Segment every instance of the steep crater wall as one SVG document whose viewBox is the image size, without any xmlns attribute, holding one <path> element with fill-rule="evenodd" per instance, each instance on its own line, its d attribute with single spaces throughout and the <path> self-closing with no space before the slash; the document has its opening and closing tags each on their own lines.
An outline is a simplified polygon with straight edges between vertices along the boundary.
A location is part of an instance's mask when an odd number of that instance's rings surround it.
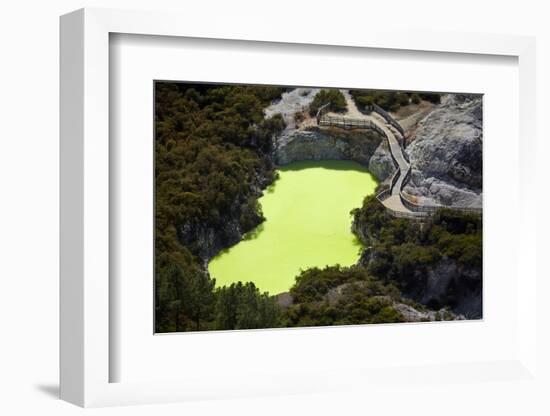
<svg viewBox="0 0 550 416">
<path fill-rule="evenodd" d="M 419 263 L 413 263 L 406 269 L 387 271 L 387 278 L 398 286 L 404 296 L 428 307 L 436 310 L 447 306 L 456 314 L 463 316 L 468 319 L 480 319 L 482 315 L 482 269 L 474 265 L 469 265 L 447 256 L 442 256 L 435 261 L 423 264 Z M 351 228 L 367 248 L 363 250 L 358 263 L 376 275 L 380 269 L 381 265 L 388 261 L 388 253 L 380 250 L 380 242 L 372 236 L 364 225 L 354 220 Z"/>
<path fill-rule="evenodd" d="M 328 128 L 310 127 L 306 129 L 295 129 L 287 130 L 275 138 L 273 154 L 273 160 L 278 165 L 285 165 L 296 161 L 313 160 L 351 160 L 366 166 L 379 181 L 383 181 L 388 178 L 395 169 L 384 136 L 373 130 L 345 130 L 337 128 Z"/>
<path fill-rule="evenodd" d="M 243 197 L 236 199 L 233 203 L 223 214 L 223 219 L 216 223 L 210 223 L 202 221 L 194 221 L 186 222 L 176 227 L 177 236 L 180 242 L 190 249 L 192 254 L 199 257 L 206 267 L 208 260 L 224 249 L 232 246 L 242 240 L 244 234 L 250 231 L 263 222 L 264 218 L 258 209 L 257 199 L 263 195 L 263 190 L 272 183 L 272 175 L 266 175 L 266 171 L 258 171 L 254 177 L 251 186 L 252 194 L 248 199 Z"/>
<path fill-rule="evenodd" d="M 482 208 L 482 99 L 480 95 L 450 94 L 445 97 L 441 105 L 433 111 L 420 123 L 413 141 L 406 149 L 412 164 L 411 178 L 405 189 L 407 193 L 417 196 L 420 203 L 460 207 Z"/>
</svg>

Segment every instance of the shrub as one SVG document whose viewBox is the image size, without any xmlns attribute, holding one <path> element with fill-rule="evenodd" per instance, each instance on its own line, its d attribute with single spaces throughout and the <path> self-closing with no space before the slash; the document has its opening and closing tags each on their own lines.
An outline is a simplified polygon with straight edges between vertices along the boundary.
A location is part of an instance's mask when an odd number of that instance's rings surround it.
<svg viewBox="0 0 550 416">
<path fill-rule="evenodd" d="M 338 112 L 344 112 L 347 107 L 344 95 L 339 90 L 335 89 L 323 89 L 316 94 L 313 100 L 310 104 L 309 109 L 309 113 L 312 117 L 316 115 L 319 108 L 325 105 L 330 103 L 329 107 L 329 111 Z"/>
<path fill-rule="evenodd" d="M 283 313 L 283 326 L 312 326 L 400 322 L 404 320 L 403 316 L 393 308 L 394 299 L 401 301 L 399 290 L 394 286 L 373 278 L 363 267 L 353 266 L 348 268 L 336 266 L 319 269 L 311 269 L 304 271 L 296 278 L 296 282 L 291 291 L 296 303 Z M 338 296 L 329 300 L 327 295 L 330 289 L 339 287 Z"/>
<path fill-rule="evenodd" d="M 428 101 L 434 104 L 439 104 L 441 100 L 441 94 L 437 93 L 421 93 L 419 94 L 421 98 L 422 99 Z"/>
<path fill-rule="evenodd" d="M 449 209 L 441 209 L 426 223 L 421 226 L 418 222 L 394 218 L 388 215 L 382 205 L 372 195 L 364 199 L 362 207 L 353 211 L 353 228 L 369 249 L 365 256 L 367 272 L 382 280 L 395 282 L 399 288 L 408 294 L 420 294 L 425 286 L 427 272 L 443 258 L 453 259 L 457 264 L 473 270 L 477 269 L 480 273 L 473 273 L 474 279 L 468 284 L 476 290 L 481 287 L 482 245 L 482 217 L 477 215 Z M 444 296 L 449 303 L 454 299 L 451 293 L 452 288 L 450 286 Z"/>
<path fill-rule="evenodd" d="M 376 104 L 385 110 L 391 112 L 396 112 L 400 107 L 407 106 L 410 102 L 417 104 L 423 99 L 436 104 L 440 102 L 440 94 L 436 93 L 421 93 L 403 92 L 391 91 L 369 90 L 350 90 L 350 93 L 354 99 L 358 107 L 362 110 L 371 105 Z"/>
<path fill-rule="evenodd" d="M 280 97 L 284 89 L 272 87 L 193 84 L 161 82 L 155 84 L 155 286 L 155 323 L 157 331 L 162 332 L 211 329 L 214 324 L 214 306 L 216 295 L 213 281 L 204 270 L 201 248 L 196 237 L 201 230 L 210 229 L 222 242 L 225 238 L 222 225 L 230 219 L 238 221 L 242 229 L 246 231 L 261 222 L 263 218 L 257 202 L 257 193 L 253 190 L 265 186 L 275 179 L 275 171 L 269 157 L 273 135 L 285 127 L 284 118 L 279 114 L 265 120 L 263 110 L 271 101 Z M 268 307 L 259 300 L 258 307 Z"/>
<path fill-rule="evenodd" d="M 305 118 L 305 116 L 303 112 L 296 112 L 294 115 L 294 120 L 296 124 L 300 124 Z"/>
<path fill-rule="evenodd" d="M 280 310 L 274 299 L 266 293 L 260 293 L 259 289 L 251 282 L 244 283 L 240 282 L 217 289 L 216 291 L 217 303 L 216 301 L 215 319 L 214 328 L 222 330 L 242 329 L 273 328 L 279 326 L 280 318 Z"/>
</svg>

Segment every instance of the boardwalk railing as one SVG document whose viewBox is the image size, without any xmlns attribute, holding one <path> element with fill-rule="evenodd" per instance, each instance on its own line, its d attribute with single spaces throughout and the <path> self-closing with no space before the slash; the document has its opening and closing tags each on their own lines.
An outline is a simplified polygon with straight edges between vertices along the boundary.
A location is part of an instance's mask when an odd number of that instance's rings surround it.
<svg viewBox="0 0 550 416">
<path fill-rule="evenodd" d="M 378 200 L 378 201 L 382 203 L 391 196 L 391 188 L 387 188 L 377 194 L 376 197 Z"/>
<path fill-rule="evenodd" d="M 480 215 L 482 214 L 482 208 L 468 207 L 460 207 L 437 205 L 432 205 L 420 204 L 414 201 L 415 197 L 409 194 L 404 191 L 401 191 L 400 196 L 402 203 L 410 210 L 416 213 L 421 213 L 434 214 L 437 210 L 445 208 L 457 210 L 468 213 Z"/>
<path fill-rule="evenodd" d="M 372 105 L 369 105 L 365 107 L 366 112 L 371 112 L 373 111 L 377 113 L 383 117 L 386 121 L 388 123 L 392 126 L 404 137 L 404 130 L 400 124 L 387 112 L 379 106 L 377 104 L 373 103 Z"/>
<path fill-rule="evenodd" d="M 419 204 L 414 201 L 414 197 L 406 193 L 403 189 L 410 178 L 411 174 L 412 168 L 408 154 L 404 150 L 403 143 L 394 135 L 399 144 L 402 155 L 408 166 L 407 171 L 403 173 L 399 164 L 392 150 L 392 146 L 389 146 L 392 160 L 396 168 L 390 182 L 389 188 L 382 191 L 375 197 L 382 203 L 392 195 L 401 175 L 403 175 L 403 179 L 400 181 L 398 193 L 402 204 L 408 211 L 401 211 L 394 209 L 386 204 L 384 204 L 387 211 L 393 216 L 397 218 L 405 218 L 409 219 L 422 220 L 434 214 L 438 209 L 445 208 L 453 209 L 478 214 L 482 213 L 482 208 L 459 207 Z M 351 118 L 342 116 L 331 116 L 324 114 L 328 109 L 330 103 L 320 107 L 316 115 L 319 126 L 330 126 L 347 129 L 368 129 L 376 131 L 389 141 L 390 139 L 384 130 L 371 120 Z M 404 137 L 404 130 L 390 115 L 377 105 L 367 106 L 367 111 L 374 111 L 378 113 Z"/>
<path fill-rule="evenodd" d="M 316 118 L 319 125 L 322 116 L 330 109 L 330 102 L 327 103 L 319 108 L 316 114 Z"/>
<path fill-rule="evenodd" d="M 396 218 L 403 218 L 413 220 L 417 220 L 421 221 L 426 219 L 430 217 L 433 213 L 425 212 L 414 212 L 412 211 L 408 212 L 396 210 L 392 208 L 385 205 L 385 208 L 387 212 L 391 215 Z"/>
<path fill-rule="evenodd" d="M 400 175 L 400 172 L 398 168 L 397 170 L 395 170 L 392 176 L 389 187 L 383 190 L 376 195 L 377 199 L 381 202 L 382 202 L 391 196 L 392 190 Z"/>
<path fill-rule="evenodd" d="M 356 128 L 363 129 L 368 129 L 376 131 L 384 137 L 386 137 L 385 132 L 378 126 L 373 122 L 369 120 L 335 116 L 324 115 L 319 118 L 318 123 L 321 126 L 330 126 L 342 128 L 347 129 L 352 129 Z"/>
</svg>

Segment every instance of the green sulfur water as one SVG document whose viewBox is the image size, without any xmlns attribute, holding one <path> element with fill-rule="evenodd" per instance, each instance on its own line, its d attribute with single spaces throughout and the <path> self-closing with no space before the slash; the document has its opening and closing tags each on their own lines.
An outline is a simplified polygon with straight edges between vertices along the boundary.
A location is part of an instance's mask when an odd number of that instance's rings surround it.
<svg viewBox="0 0 550 416">
<path fill-rule="evenodd" d="M 356 163 L 348 161 L 308 161 L 289 164 L 279 169 L 279 178 L 259 199 L 266 221 L 245 236 L 242 241 L 213 258 L 209 264 L 209 270 L 218 287 L 240 281 L 252 281 L 262 292 L 266 291 L 273 295 L 287 291 L 294 283 L 295 277 L 301 270 L 316 266 L 336 265 L 349 266 L 357 261 L 361 245 L 351 230 L 350 210 L 361 206 L 364 197 L 373 193 L 377 183 L 367 169 Z"/>
</svg>

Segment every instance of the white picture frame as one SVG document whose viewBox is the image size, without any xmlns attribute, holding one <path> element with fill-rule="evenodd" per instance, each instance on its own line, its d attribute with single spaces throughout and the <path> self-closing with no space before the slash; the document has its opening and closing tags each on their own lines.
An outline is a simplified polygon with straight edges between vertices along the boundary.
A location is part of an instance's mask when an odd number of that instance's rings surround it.
<svg viewBox="0 0 550 416">
<path fill-rule="evenodd" d="M 536 113 L 534 109 L 536 85 L 535 70 L 535 42 L 533 38 L 516 36 L 460 33 L 429 33 L 418 31 L 403 31 L 390 25 L 385 28 L 348 28 L 337 33 L 327 33 L 321 29 L 304 31 L 290 27 L 282 33 L 275 24 L 240 26 L 237 33 L 231 22 L 221 20 L 211 27 L 204 26 L 201 21 L 175 14 L 99 9 L 82 9 L 61 17 L 61 301 L 60 320 L 61 398 L 83 407 L 180 401 L 203 398 L 249 396 L 269 394 L 322 392 L 369 385 L 389 371 L 388 379 L 402 374 L 396 369 L 372 369 L 368 372 L 340 369 L 332 376 L 320 381 L 319 374 L 293 374 L 291 381 L 283 374 L 231 385 L 231 377 L 222 374 L 217 382 L 205 379 L 139 383 L 110 383 L 109 366 L 113 359 L 109 347 L 109 275 L 110 271 L 109 246 L 109 35 L 113 33 L 270 42 L 285 44 L 330 45 L 337 47 L 374 48 L 451 53 L 500 55 L 516 57 L 519 63 L 519 135 L 523 143 L 519 150 L 520 178 L 520 209 L 518 255 L 522 278 L 517 297 L 519 330 L 518 354 L 505 361 L 461 364 L 443 363 L 439 366 L 418 366 L 416 375 L 422 380 L 435 380 L 440 372 L 464 381 L 481 382 L 474 374 L 501 374 L 507 380 L 538 382 L 536 354 L 537 341 L 536 302 L 536 218 L 528 209 L 535 204 L 535 183 L 529 179 L 535 177 Z"/>
</svg>

